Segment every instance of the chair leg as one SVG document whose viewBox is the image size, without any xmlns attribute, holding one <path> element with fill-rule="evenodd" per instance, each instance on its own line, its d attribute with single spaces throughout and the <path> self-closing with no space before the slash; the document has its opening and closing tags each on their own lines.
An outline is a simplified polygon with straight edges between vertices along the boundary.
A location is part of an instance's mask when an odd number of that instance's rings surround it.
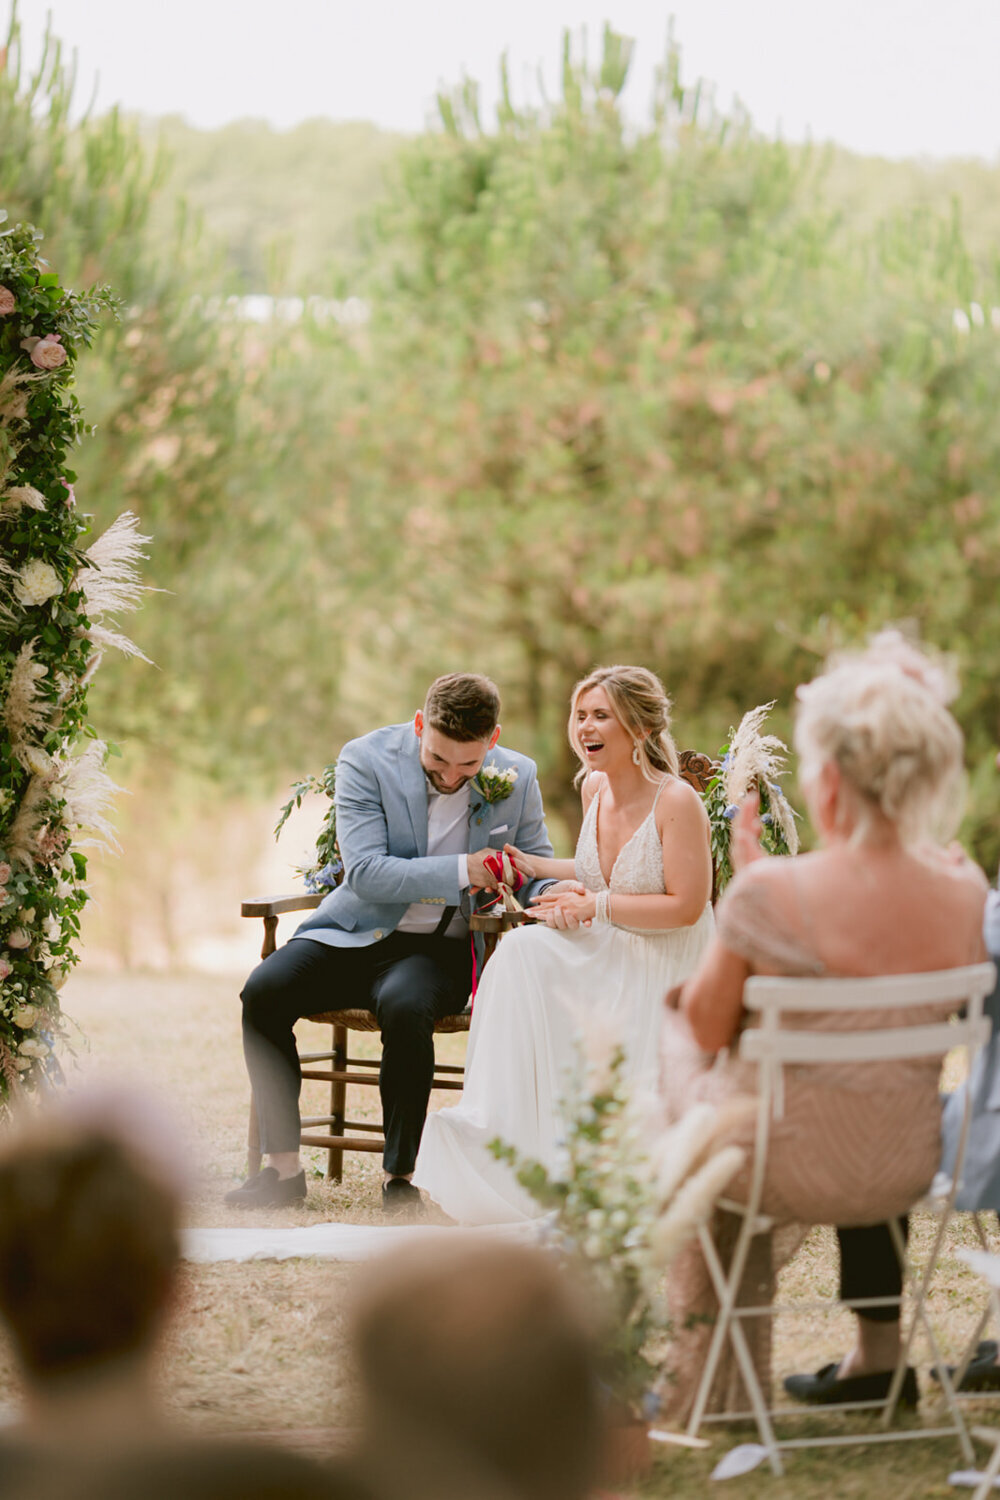
<svg viewBox="0 0 1000 1500">
<path fill-rule="evenodd" d="M 976 1434 L 984 1441 L 990 1441 L 994 1443 L 994 1451 L 985 1469 L 982 1473 L 982 1479 L 972 1495 L 971 1500 L 987 1500 L 994 1492 L 994 1481 L 1000 1473 L 1000 1434 L 988 1435 L 985 1430 L 977 1430 Z"/>
<path fill-rule="evenodd" d="M 697 1436 L 726 1337 L 730 1340 L 757 1425 L 761 1443 L 766 1448 L 772 1473 L 782 1477 L 784 1470 L 767 1403 L 759 1382 L 740 1319 L 734 1313 L 752 1234 L 748 1218 L 742 1224 L 728 1273 L 723 1266 L 709 1229 L 703 1226 L 699 1231 L 699 1239 L 720 1306 L 695 1404 L 687 1430 L 689 1436 Z"/>
<path fill-rule="evenodd" d="M 918 1323 L 923 1328 L 934 1364 L 939 1371 L 940 1387 L 963 1457 L 967 1463 L 974 1464 L 975 1456 L 965 1423 L 956 1400 L 956 1391 L 926 1307 L 931 1281 L 936 1270 L 945 1231 L 950 1220 L 950 1209 L 945 1209 L 939 1216 L 932 1249 L 915 1291 L 914 1303 L 880 1425 L 887 1432 L 895 1412 Z M 898 1223 L 894 1218 L 889 1223 L 890 1235 L 903 1272 L 904 1282 L 914 1279 Z"/>
<path fill-rule="evenodd" d="M 254 1095 L 251 1090 L 248 1125 L 247 1146 L 247 1176 L 253 1176 L 260 1171 L 262 1156 L 260 1145 L 259 1125 Z"/>
<path fill-rule="evenodd" d="M 330 1086 L 331 1135 L 344 1136 L 346 1116 L 346 1098 L 347 1084 L 342 1080 L 332 1080 Z M 332 1030 L 332 1071 L 346 1071 L 348 1034 L 347 1027 L 333 1025 Z M 342 1180 L 344 1152 L 342 1148 L 329 1148 L 326 1177 L 330 1181 L 338 1183 Z"/>
</svg>

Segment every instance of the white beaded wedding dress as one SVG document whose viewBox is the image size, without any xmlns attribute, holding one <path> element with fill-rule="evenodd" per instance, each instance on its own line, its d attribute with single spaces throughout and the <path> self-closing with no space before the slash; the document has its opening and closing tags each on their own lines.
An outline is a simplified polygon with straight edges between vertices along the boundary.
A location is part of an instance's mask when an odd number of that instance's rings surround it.
<svg viewBox="0 0 1000 1500">
<path fill-rule="evenodd" d="M 518 1184 L 509 1166 L 490 1155 L 487 1144 L 497 1137 L 552 1169 L 559 1166 L 560 1107 L 574 1069 L 579 1066 L 579 1035 L 591 1018 L 603 1037 L 611 1033 L 625 1046 L 627 1077 L 635 1094 L 655 1089 L 664 995 L 693 971 L 715 928 L 710 904 L 692 926 L 651 932 L 605 923 L 563 932 L 543 925 L 518 927 L 503 938 L 485 971 L 474 1005 L 463 1094 L 459 1103 L 427 1117 L 413 1180 L 452 1218 L 464 1224 L 494 1224 L 535 1218 L 542 1210 Z M 624 894 L 664 894 L 663 851 L 653 809 L 620 851 L 608 882 L 602 873 L 597 844 L 598 791 L 587 810 L 575 854 L 576 878 L 590 890 Z"/>
</svg>

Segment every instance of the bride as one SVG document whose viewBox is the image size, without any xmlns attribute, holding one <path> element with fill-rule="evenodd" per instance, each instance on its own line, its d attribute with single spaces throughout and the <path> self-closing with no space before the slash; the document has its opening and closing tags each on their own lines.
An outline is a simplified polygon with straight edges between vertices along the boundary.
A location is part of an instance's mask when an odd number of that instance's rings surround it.
<svg viewBox="0 0 1000 1500">
<path fill-rule="evenodd" d="M 568 738 L 579 760 L 584 819 L 574 860 L 541 859 L 508 846 L 510 858 L 526 878 L 556 877 L 532 905 L 533 924 L 510 931 L 498 946 L 476 994 L 462 1100 L 427 1117 L 413 1180 L 453 1218 L 464 1223 L 495 1223 L 530 1218 L 541 1212 L 505 1163 L 496 1161 L 486 1148 L 497 1137 L 551 1168 L 559 1165 L 560 1105 L 577 1058 L 577 1029 L 591 1017 L 625 1046 L 627 1076 L 635 1092 L 655 1089 L 664 994 L 694 970 L 713 933 L 711 859 L 707 816 L 699 795 L 679 776 L 677 753 L 669 731 L 669 701 L 658 678 L 642 667 L 614 666 L 598 669 L 576 686 L 571 703 Z"/>
</svg>

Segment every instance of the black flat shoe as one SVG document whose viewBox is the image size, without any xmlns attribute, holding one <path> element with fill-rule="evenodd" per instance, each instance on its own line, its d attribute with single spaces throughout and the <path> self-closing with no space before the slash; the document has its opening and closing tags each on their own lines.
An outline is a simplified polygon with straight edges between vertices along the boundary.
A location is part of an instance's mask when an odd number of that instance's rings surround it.
<svg viewBox="0 0 1000 1500">
<path fill-rule="evenodd" d="M 426 1210 L 420 1191 L 404 1177 L 392 1177 L 382 1185 L 382 1202 L 383 1214 L 387 1217 L 411 1220 L 425 1216 Z"/>
<path fill-rule="evenodd" d="M 998 1344 L 993 1340 L 979 1341 L 975 1352 L 957 1389 L 963 1392 L 1000 1390 L 1000 1366 L 997 1362 Z M 931 1369 L 931 1378 L 940 1383 L 940 1375 L 937 1365 Z M 958 1366 L 946 1366 L 950 1378 L 954 1381 Z"/>
<path fill-rule="evenodd" d="M 888 1396 L 893 1375 L 892 1371 L 838 1378 L 839 1362 L 826 1365 L 814 1374 L 796 1374 L 786 1377 L 783 1382 L 785 1390 L 793 1399 L 809 1404 L 822 1405 L 884 1400 Z M 915 1371 L 907 1366 L 899 1399 L 900 1406 L 916 1408 L 920 1397 Z"/>
<path fill-rule="evenodd" d="M 253 1208 L 293 1206 L 302 1202 L 306 1197 L 306 1186 L 304 1169 L 295 1177 L 282 1179 L 275 1168 L 267 1167 L 248 1179 L 239 1187 L 225 1194 L 223 1200 L 228 1206 L 247 1209 Z"/>
</svg>

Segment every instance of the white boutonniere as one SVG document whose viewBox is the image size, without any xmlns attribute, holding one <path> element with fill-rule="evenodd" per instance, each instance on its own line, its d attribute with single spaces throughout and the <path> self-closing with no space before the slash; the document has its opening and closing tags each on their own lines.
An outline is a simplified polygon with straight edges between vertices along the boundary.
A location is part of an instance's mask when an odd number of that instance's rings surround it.
<svg viewBox="0 0 1000 1500">
<path fill-rule="evenodd" d="M 481 768 L 474 782 L 487 802 L 492 804 L 505 799 L 511 795 L 518 777 L 518 771 L 513 767 L 502 769 L 494 762 Z"/>
</svg>

